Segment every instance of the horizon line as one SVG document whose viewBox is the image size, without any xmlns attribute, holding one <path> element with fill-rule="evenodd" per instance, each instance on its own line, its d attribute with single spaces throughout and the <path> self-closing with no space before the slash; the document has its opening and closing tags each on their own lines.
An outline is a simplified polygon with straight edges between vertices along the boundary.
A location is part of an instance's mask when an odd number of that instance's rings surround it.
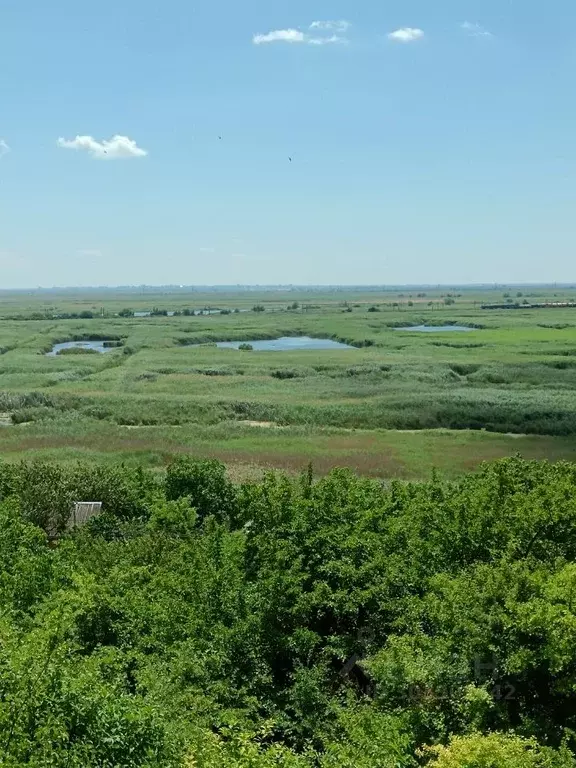
<svg viewBox="0 0 576 768">
<path fill-rule="evenodd" d="M 303 283 L 276 284 L 272 283 L 262 284 L 129 284 L 108 285 L 67 286 L 0 288 L 0 294 L 13 293 L 31 293 L 65 291 L 76 291 L 163 290 L 170 289 L 175 291 L 224 290 L 234 291 L 261 290 L 309 290 L 313 289 L 350 290 L 378 290 L 383 291 L 401 289 L 450 289 L 459 288 L 463 289 L 486 288 L 496 289 L 514 287 L 560 288 L 576 288 L 576 282 L 505 282 L 495 281 L 493 282 L 465 283 L 393 283 L 387 284 L 381 283 L 367 284 L 341 283 L 337 284 Z"/>
</svg>

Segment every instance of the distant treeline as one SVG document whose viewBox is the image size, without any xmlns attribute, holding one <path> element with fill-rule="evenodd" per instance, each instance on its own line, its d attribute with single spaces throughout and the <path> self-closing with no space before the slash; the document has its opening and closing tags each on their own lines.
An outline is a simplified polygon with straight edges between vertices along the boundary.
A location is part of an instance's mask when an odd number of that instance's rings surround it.
<svg viewBox="0 0 576 768">
<path fill-rule="evenodd" d="M 77 312 L 35 312 L 28 314 L 21 314 L 8 315 L 2 318 L 6 320 L 23 321 L 67 320 L 90 319 L 95 319 L 157 317 L 200 316 L 211 314 L 218 314 L 227 315 L 241 312 L 238 308 L 233 309 L 207 308 L 195 310 L 190 308 L 175 310 L 160 309 L 156 307 L 146 311 L 136 311 L 128 308 L 115 312 L 84 310 Z M 262 312 L 265 308 L 258 305 L 252 309 L 256 312 Z"/>
<path fill-rule="evenodd" d="M 536 303 L 530 303 L 508 302 L 510 303 L 494 304 L 482 304 L 481 309 L 491 310 L 510 309 L 536 309 L 559 308 L 576 308 L 576 302 L 558 302 Z"/>
</svg>

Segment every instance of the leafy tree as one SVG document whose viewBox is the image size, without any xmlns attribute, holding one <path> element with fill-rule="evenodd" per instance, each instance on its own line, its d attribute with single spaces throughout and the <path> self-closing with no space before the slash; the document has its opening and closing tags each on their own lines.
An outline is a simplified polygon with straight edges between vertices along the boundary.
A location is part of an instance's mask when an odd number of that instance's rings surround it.
<svg viewBox="0 0 576 768">
<path fill-rule="evenodd" d="M 67 636 L 69 618 L 64 604 L 59 611 L 43 616 L 43 625 L 23 635 L 5 626 L 0 626 L 0 747 L 3 765 L 16 767 L 21 765 L 84 768 L 98 768 L 105 765 L 120 765 L 130 767 L 149 765 L 176 765 L 177 750 L 170 740 L 157 712 L 140 697 L 127 694 L 115 680 L 110 680 L 106 654 L 86 657 L 76 654 Z"/>
<path fill-rule="evenodd" d="M 479 472 L 450 482 L 435 475 L 426 483 L 379 483 L 340 469 L 318 480 L 310 469 L 298 479 L 270 472 L 261 481 L 232 486 L 221 463 L 183 456 L 169 466 L 164 479 L 128 467 L 64 466 L 43 463 L 0 464 L 0 745 L 6 766 L 204 766 L 314 768 L 391 766 L 575 768 L 570 743 L 575 730 L 576 553 L 575 465 L 507 459 L 483 466 Z M 78 493 L 102 496 L 106 512 L 50 547 L 41 526 Z"/>
<path fill-rule="evenodd" d="M 236 493 L 233 485 L 226 475 L 226 466 L 217 460 L 198 459 L 184 455 L 171 463 L 167 470 L 165 485 L 166 499 L 171 500 L 177 500 L 186 497 L 190 500 L 190 505 L 196 509 L 201 519 L 211 515 L 215 516 L 218 520 L 234 519 L 236 510 Z"/>
<path fill-rule="evenodd" d="M 52 574 L 52 560 L 45 535 L 38 527 L 27 522 L 23 518 L 18 500 L 13 498 L 0 503 L 0 614 L 17 618 L 30 611 L 34 606 L 51 588 Z"/>
<path fill-rule="evenodd" d="M 573 768 L 576 764 L 574 757 L 565 747 L 557 751 L 541 746 L 533 739 L 526 739 L 510 734 L 493 733 L 488 735 L 474 734 L 465 737 L 457 736 L 453 737 L 448 746 L 436 746 L 424 751 L 433 757 L 429 764 L 430 768 Z"/>
<path fill-rule="evenodd" d="M 414 757 L 414 749 L 407 724 L 401 717 L 381 712 L 372 706 L 363 705 L 340 710 L 334 728 L 334 740 L 326 744 L 319 762 L 320 768 L 410 768 L 418 765 Z"/>
</svg>

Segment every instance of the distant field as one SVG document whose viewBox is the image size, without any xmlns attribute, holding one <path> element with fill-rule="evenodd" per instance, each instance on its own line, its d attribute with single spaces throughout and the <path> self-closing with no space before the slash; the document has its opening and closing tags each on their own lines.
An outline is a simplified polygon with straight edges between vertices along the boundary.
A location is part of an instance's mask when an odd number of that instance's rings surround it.
<svg viewBox="0 0 576 768">
<path fill-rule="evenodd" d="M 223 458 L 237 475 L 258 473 L 267 468 L 301 469 L 311 459 L 319 472 L 345 464 L 373 477 L 426 477 L 434 467 L 451 476 L 470 469 L 485 459 L 518 453 L 530 458 L 575 458 L 576 442 L 576 308 L 525 309 L 521 303 L 570 302 L 576 300 L 576 289 L 504 289 L 489 291 L 458 289 L 432 291 L 280 292 L 126 294 L 107 292 L 86 295 L 4 294 L 0 306 L 0 450 L 6 460 L 32 456 L 72 460 L 85 456 L 162 467 L 171 454 L 186 451 Z M 355 348 L 339 350 L 271 352 L 215 348 L 214 341 L 244 341 L 301 335 L 339 340 Z M 78 352 L 47 356 L 55 343 L 93 338 L 117 345 L 102 354 Z M 401 327 L 420 324 L 440 326 L 455 324 L 472 328 L 466 332 L 416 333 Z M 482 310 L 482 303 L 519 304 L 517 309 Z M 176 312 L 175 316 L 134 317 L 132 312 Z M 204 309 L 225 313 L 192 317 L 191 312 Z"/>
</svg>

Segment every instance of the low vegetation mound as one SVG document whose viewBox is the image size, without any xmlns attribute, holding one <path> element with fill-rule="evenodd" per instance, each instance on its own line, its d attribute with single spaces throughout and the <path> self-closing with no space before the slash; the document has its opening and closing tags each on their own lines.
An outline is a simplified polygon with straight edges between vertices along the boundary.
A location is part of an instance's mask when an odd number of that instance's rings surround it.
<svg viewBox="0 0 576 768">
<path fill-rule="evenodd" d="M 95 348 L 91 347 L 77 346 L 79 347 L 66 347 L 59 350 L 55 353 L 59 356 L 64 355 L 96 355 L 100 354 L 99 350 Z"/>
</svg>

